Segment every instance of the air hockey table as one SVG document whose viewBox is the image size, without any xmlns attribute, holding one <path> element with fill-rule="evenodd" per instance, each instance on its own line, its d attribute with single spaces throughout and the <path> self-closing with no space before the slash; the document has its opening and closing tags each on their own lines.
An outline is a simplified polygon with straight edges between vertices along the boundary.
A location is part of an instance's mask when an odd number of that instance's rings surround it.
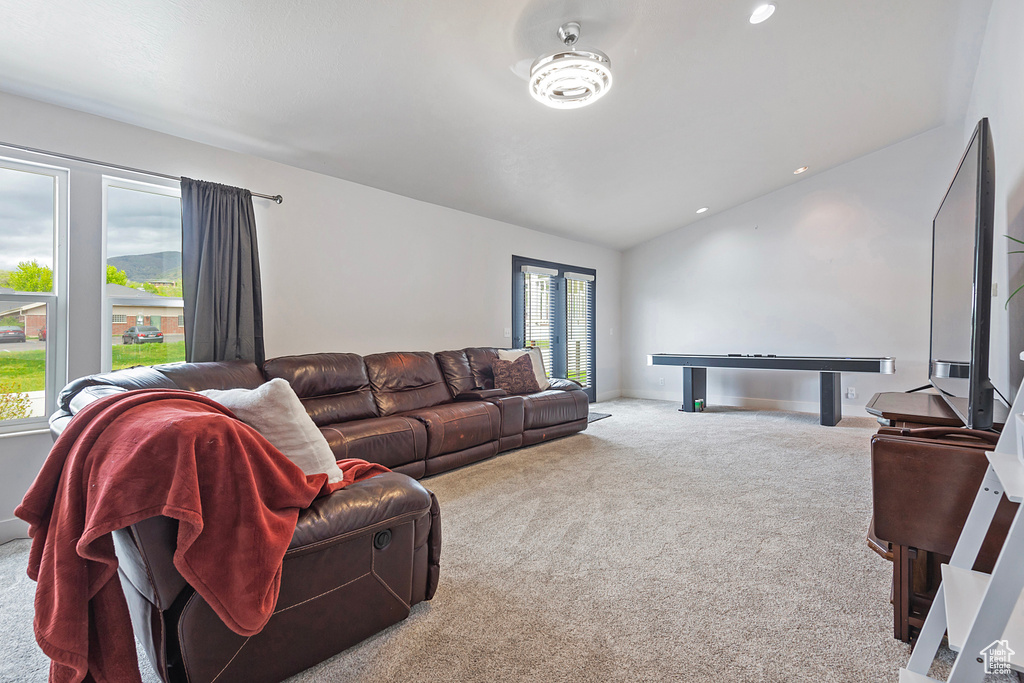
<svg viewBox="0 0 1024 683">
<path fill-rule="evenodd" d="M 707 386 L 707 368 L 716 368 L 816 371 L 820 376 L 820 425 L 834 426 L 842 419 L 841 408 L 841 372 L 895 374 L 895 357 L 823 357 L 729 354 L 725 355 L 663 354 L 648 355 L 648 366 L 680 366 L 683 371 L 683 400 L 681 411 L 694 412 L 696 400 L 706 402 Z"/>
</svg>

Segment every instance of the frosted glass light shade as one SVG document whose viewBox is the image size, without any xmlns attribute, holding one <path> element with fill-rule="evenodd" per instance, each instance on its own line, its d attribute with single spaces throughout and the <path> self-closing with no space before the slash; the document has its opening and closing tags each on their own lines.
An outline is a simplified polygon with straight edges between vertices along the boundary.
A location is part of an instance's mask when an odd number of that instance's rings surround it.
<svg viewBox="0 0 1024 683">
<path fill-rule="evenodd" d="M 530 88 L 531 96 L 549 107 L 564 109 L 578 108 L 593 103 L 605 95 L 612 86 L 612 76 L 610 59 L 604 53 L 597 50 L 587 50 L 567 49 L 539 57 L 531 66 Z"/>
</svg>

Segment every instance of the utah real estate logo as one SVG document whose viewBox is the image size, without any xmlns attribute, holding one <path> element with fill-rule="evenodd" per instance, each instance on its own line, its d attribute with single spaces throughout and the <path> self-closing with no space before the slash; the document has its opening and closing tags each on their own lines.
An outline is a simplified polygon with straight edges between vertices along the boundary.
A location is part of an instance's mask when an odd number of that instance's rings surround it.
<svg viewBox="0 0 1024 683">
<path fill-rule="evenodd" d="M 984 658 L 984 670 L 986 674 L 1011 674 L 1010 657 L 1017 653 L 1010 649 L 1010 648 L 1007 640 L 996 640 L 981 651 L 980 653 Z"/>
</svg>

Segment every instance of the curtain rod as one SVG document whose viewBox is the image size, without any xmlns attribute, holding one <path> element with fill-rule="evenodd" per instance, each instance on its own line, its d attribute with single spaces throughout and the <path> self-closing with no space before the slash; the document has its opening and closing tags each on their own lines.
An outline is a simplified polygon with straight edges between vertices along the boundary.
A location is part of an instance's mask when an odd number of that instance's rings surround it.
<svg viewBox="0 0 1024 683">
<path fill-rule="evenodd" d="M 181 177 L 115 164 L 100 161 L 71 155 L 53 152 L 10 143 L 0 142 L 0 146 L 56 158 L 86 163 L 112 169 L 137 173 L 181 182 Z M 271 200 L 278 204 L 283 203 L 283 198 L 280 194 L 271 196 L 266 194 L 251 192 L 252 196 L 264 198 Z"/>
</svg>

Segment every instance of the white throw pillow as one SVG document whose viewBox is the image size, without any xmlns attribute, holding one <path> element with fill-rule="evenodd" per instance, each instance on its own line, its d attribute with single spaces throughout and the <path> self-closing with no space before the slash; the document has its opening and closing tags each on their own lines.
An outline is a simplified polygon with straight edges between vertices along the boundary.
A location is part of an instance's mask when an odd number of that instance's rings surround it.
<svg viewBox="0 0 1024 683">
<path fill-rule="evenodd" d="M 531 361 L 540 391 L 547 390 L 551 386 L 546 376 L 541 349 L 534 347 L 526 349 L 517 349 L 513 350 L 499 349 L 498 354 L 500 360 L 505 360 L 514 361 L 523 355 L 528 353 L 531 357 Z"/>
<path fill-rule="evenodd" d="M 341 481 L 344 476 L 326 439 L 309 416 L 288 381 L 282 378 L 275 378 L 255 389 L 205 390 L 198 392 L 231 410 L 239 419 L 254 428 L 307 474 L 327 473 L 330 484 Z"/>
</svg>

